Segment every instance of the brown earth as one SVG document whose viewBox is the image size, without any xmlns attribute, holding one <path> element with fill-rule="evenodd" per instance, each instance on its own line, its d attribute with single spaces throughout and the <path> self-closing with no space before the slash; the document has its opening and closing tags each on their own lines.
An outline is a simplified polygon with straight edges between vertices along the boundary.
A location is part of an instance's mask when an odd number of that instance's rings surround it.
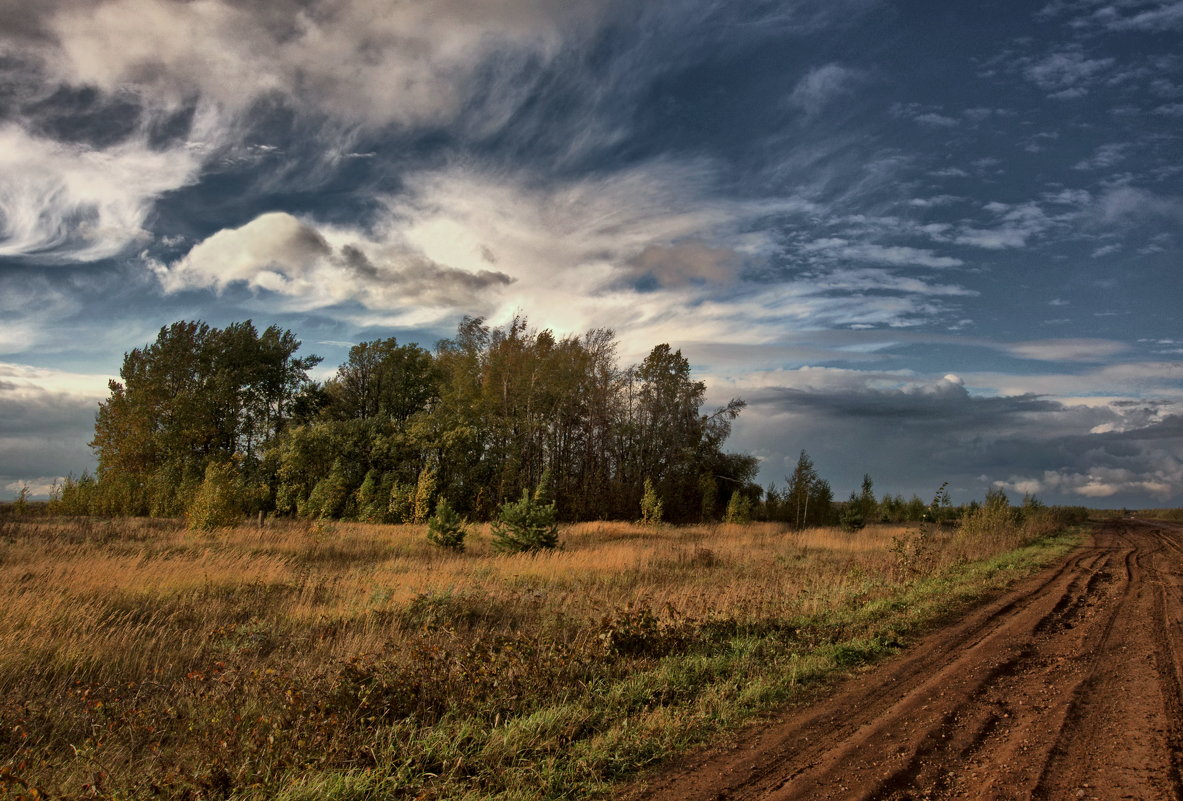
<svg viewBox="0 0 1183 801">
<path fill-rule="evenodd" d="M 789 801 L 793 799 L 1183 799 L 1183 524 L 1119 519 L 1096 526 L 1089 543 L 1013 591 L 922 640 L 905 655 L 856 676 L 823 701 L 748 730 L 738 740 L 690 758 L 677 769 L 653 779 L 647 792 L 636 797 L 655 801 Z"/>
</svg>

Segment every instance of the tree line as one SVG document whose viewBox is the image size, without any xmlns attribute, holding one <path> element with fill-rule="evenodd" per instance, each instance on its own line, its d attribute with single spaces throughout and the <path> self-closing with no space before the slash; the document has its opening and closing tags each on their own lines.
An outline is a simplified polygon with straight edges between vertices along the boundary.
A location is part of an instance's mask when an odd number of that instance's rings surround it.
<svg viewBox="0 0 1183 801">
<path fill-rule="evenodd" d="M 693 379 L 688 359 L 667 344 L 656 345 L 638 365 L 620 366 L 614 333 L 604 328 L 564 337 L 530 328 L 524 316 L 517 316 L 502 328 L 479 318 L 464 318 L 453 335 L 430 350 L 392 337 L 355 344 L 332 378 L 319 383 L 308 376 L 322 358 L 297 355 L 301 344 L 292 332 L 271 325 L 260 333 L 249 320 L 218 329 L 200 321 L 180 321 L 162 328 L 153 342 L 125 354 L 118 381 L 110 381 L 108 398 L 99 404 L 92 445 L 98 458 L 98 473 L 65 480 L 50 506 L 66 514 L 181 516 L 228 523 L 249 514 L 267 513 L 314 519 L 351 519 L 374 523 L 428 522 L 443 500 L 446 516 L 495 520 L 522 498 L 532 498 L 561 520 L 640 519 L 646 523 L 769 520 L 798 528 L 837 525 L 853 530 L 870 523 L 954 519 L 976 507 L 953 508 L 943 486 L 931 502 L 889 494 L 877 499 L 870 475 L 841 503 L 804 450 L 782 487 L 755 485 L 756 458 L 723 450 L 733 422 L 746 405 L 739 399 L 705 412 L 706 385 Z"/>
<path fill-rule="evenodd" d="M 199 321 L 180 321 L 161 329 L 154 342 L 125 354 L 119 380 L 110 382 L 108 398 L 99 404 L 92 445 L 98 458 L 97 474 L 66 480 L 56 502 L 65 512 L 122 515 L 180 516 L 215 493 L 231 499 L 237 514 L 272 513 L 313 518 L 349 518 L 374 522 L 424 522 L 441 496 L 468 519 L 491 519 L 504 504 L 544 485 L 560 519 L 637 518 L 647 483 L 661 499 L 665 519 L 676 522 L 721 518 L 737 497 L 758 499 L 755 458 L 722 449 L 744 402 L 738 398 L 717 409 L 704 410 L 706 385 L 693 379 L 687 358 L 667 344 L 656 345 L 638 365 L 620 366 L 614 333 L 603 328 L 565 337 L 533 329 L 519 315 L 504 327 L 491 326 L 481 318 L 467 318 L 432 350 L 388 338 L 357 344 L 332 378 L 322 383 L 308 377 L 321 358 L 297 355 L 301 343 L 291 332 L 272 326 L 260 333 L 249 320 L 218 329 Z"/>
</svg>

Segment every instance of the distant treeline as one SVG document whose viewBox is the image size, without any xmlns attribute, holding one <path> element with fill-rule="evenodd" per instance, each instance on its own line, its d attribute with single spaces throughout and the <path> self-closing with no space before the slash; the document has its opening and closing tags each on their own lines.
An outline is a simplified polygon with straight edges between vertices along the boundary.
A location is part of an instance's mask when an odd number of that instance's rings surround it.
<svg viewBox="0 0 1183 801">
<path fill-rule="evenodd" d="M 722 447 L 745 402 L 738 400 L 704 413 L 706 384 L 692 379 L 690 365 L 679 351 L 658 344 L 640 364 L 620 367 L 613 332 L 602 329 L 560 338 L 518 317 L 500 329 L 469 317 L 432 351 L 391 338 L 356 344 L 333 378 L 322 384 L 308 378 L 319 357 L 296 357 L 300 343 L 292 333 L 273 326 L 259 333 L 249 320 L 219 329 L 197 321 L 181 321 L 161 329 L 154 343 L 125 354 L 120 381 L 111 381 L 109 398 L 98 406 L 93 446 L 98 458 L 98 473 L 66 481 L 53 505 L 63 513 L 172 516 L 186 514 L 194 502 L 230 504 L 241 514 L 273 513 L 311 518 L 347 518 L 377 522 L 424 521 L 440 496 L 470 519 L 491 519 L 501 504 L 544 486 L 561 519 L 637 519 L 647 481 L 661 501 L 665 520 L 717 519 L 736 497 L 755 502 L 762 493 L 752 482 L 757 465 L 753 457 L 725 452 Z"/>
<path fill-rule="evenodd" d="M 297 357 L 299 339 L 274 325 L 260 333 L 249 320 L 218 329 L 199 321 L 180 321 L 161 329 L 155 341 L 125 354 L 120 381 L 111 381 L 109 398 L 99 405 L 92 445 L 98 457 L 98 474 L 68 478 L 54 493 L 49 513 L 199 518 L 205 527 L 260 513 L 384 523 L 427 522 L 441 499 L 469 520 L 491 520 L 526 493 L 564 520 L 614 519 L 681 522 L 771 520 L 798 527 L 957 520 L 981 506 L 953 507 L 943 486 L 931 501 L 888 494 L 877 499 L 870 475 L 846 501 L 838 502 L 804 450 L 783 486 L 758 487 L 756 458 L 722 450 L 743 400 L 704 413 L 706 385 L 691 378 L 691 367 L 680 351 L 658 344 L 640 364 L 621 367 L 614 333 L 603 328 L 564 338 L 530 328 L 523 316 L 502 327 L 491 327 L 481 318 L 464 318 L 453 338 L 440 341 L 432 351 L 391 338 L 357 344 L 331 379 L 321 384 L 308 378 L 321 357 Z M 1039 502 L 1028 497 L 1015 513 L 1031 512 Z M 1007 503 L 999 491 L 986 497 L 987 506 Z M 23 491 L 13 510 L 24 512 L 27 493 Z"/>
</svg>

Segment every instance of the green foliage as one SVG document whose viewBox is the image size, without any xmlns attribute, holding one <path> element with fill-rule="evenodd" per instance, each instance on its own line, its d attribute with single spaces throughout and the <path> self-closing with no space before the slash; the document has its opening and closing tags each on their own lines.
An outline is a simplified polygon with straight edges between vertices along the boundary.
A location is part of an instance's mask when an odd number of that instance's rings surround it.
<svg viewBox="0 0 1183 801">
<path fill-rule="evenodd" d="M 741 524 L 750 522 L 752 513 L 752 502 L 750 498 L 741 491 L 735 491 L 730 498 L 726 510 L 724 520 L 728 523 L 736 523 Z"/>
<path fill-rule="evenodd" d="M 662 521 L 664 506 L 654 487 L 652 480 L 647 477 L 644 482 L 644 487 L 641 502 L 641 522 L 646 525 L 658 526 Z"/>
<path fill-rule="evenodd" d="M 387 513 L 388 493 L 384 493 L 381 484 L 381 477 L 375 469 L 370 469 L 367 473 L 362 483 L 355 492 L 355 497 L 358 520 L 369 523 L 381 523 L 385 521 Z"/>
<path fill-rule="evenodd" d="M 204 477 L 195 494 L 186 512 L 186 520 L 190 529 L 205 531 L 212 531 L 233 525 L 242 520 L 241 491 L 240 481 L 234 466 L 231 462 L 218 463 L 212 462 L 206 466 Z"/>
<path fill-rule="evenodd" d="M 218 329 L 199 322 L 180 321 L 160 330 L 154 343 L 125 353 L 119 381 L 109 382 L 110 397 L 99 405 L 92 445 L 98 454 L 100 490 L 89 505 L 91 514 L 176 514 L 189 500 L 177 488 L 202 483 L 208 463 L 224 463 L 241 456 L 240 472 L 257 473 L 263 452 L 288 419 L 293 400 L 320 357 L 295 358 L 300 342 L 290 333 L 272 325 L 260 334 L 249 320 Z"/>
<path fill-rule="evenodd" d="M 350 489 L 341 460 L 336 460 L 329 474 L 317 483 L 299 509 L 301 517 L 312 519 L 335 519 L 344 516 L 351 494 Z"/>
<path fill-rule="evenodd" d="M 390 488 L 387 510 L 388 518 L 399 523 L 411 522 L 414 516 L 416 486 L 405 483 L 395 481 Z"/>
<path fill-rule="evenodd" d="M 843 506 L 839 516 L 839 524 L 843 530 L 850 532 L 858 531 L 864 528 L 866 524 L 866 520 L 863 514 L 862 506 L 859 502 L 858 496 L 852 492 L 850 498 Z"/>
<path fill-rule="evenodd" d="M 705 473 L 699 477 L 699 488 L 701 499 L 701 520 L 708 521 L 716 519 L 716 508 L 718 501 L 718 485 L 713 474 Z"/>
<path fill-rule="evenodd" d="M 785 495 L 781 498 L 778 510 L 780 514 L 773 519 L 783 519 L 796 529 L 831 524 L 833 516 L 833 506 L 832 491 L 829 483 L 819 476 L 808 454 L 802 450 L 792 475 L 786 479 L 787 485 Z"/>
<path fill-rule="evenodd" d="M 553 489 L 553 474 L 551 469 L 548 465 L 543 471 L 533 494 L 534 501 L 541 504 L 555 503 Z"/>
<path fill-rule="evenodd" d="M 542 504 L 534 500 L 529 491 L 524 489 L 520 501 L 503 503 L 499 509 L 498 518 L 492 525 L 493 546 L 496 550 L 509 553 L 532 552 L 556 548 L 559 543 L 555 508 L 554 504 Z"/>
<path fill-rule="evenodd" d="M 461 552 L 466 548 L 464 542 L 467 532 L 465 521 L 452 507 L 444 497 L 440 497 L 436 504 L 434 513 L 428 521 L 427 540 L 440 548 Z"/>
<path fill-rule="evenodd" d="M 435 469 L 429 466 L 420 471 L 415 490 L 412 517 L 412 522 L 419 524 L 426 523 L 431 514 L 432 504 L 437 484 L 437 475 Z"/>
<path fill-rule="evenodd" d="M 859 508 L 859 513 L 865 523 L 876 522 L 879 518 L 879 507 L 874 493 L 872 477 L 868 474 L 864 474 L 859 493 L 855 501 Z"/>
<path fill-rule="evenodd" d="M 126 354 L 120 377 L 99 409 L 93 444 L 99 456 L 98 486 L 65 485 L 59 506 L 95 514 L 181 515 L 204 477 L 205 465 L 240 457 L 237 467 L 244 489 L 243 509 L 316 518 L 351 516 L 370 522 L 427 521 L 438 495 L 446 494 L 464 515 L 487 519 L 538 481 L 539 503 L 570 519 L 634 517 L 648 477 L 660 494 L 663 519 L 678 522 L 717 517 L 722 501 L 719 486 L 740 487 L 748 494 L 757 466 L 755 458 L 722 451 L 733 421 L 745 406 L 738 398 L 710 413 L 703 412 L 706 389 L 680 351 L 662 343 L 636 366 L 618 365 L 614 334 L 604 329 L 566 337 L 531 329 L 520 315 L 500 329 L 469 317 L 432 352 L 390 338 L 357 344 L 333 378 L 321 385 L 307 379 L 317 357 L 297 358 L 299 343 L 291 333 L 273 327 L 259 333 L 249 321 L 217 329 L 200 322 L 179 322 L 160 330 L 154 342 Z"/>
<path fill-rule="evenodd" d="M 948 482 L 943 482 L 935 493 L 932 501 L 929 505 L 924 520 L 929 522 L 941 523 L 955 518 L 956 512 L 953 508 L 948 489 Z"/>
<path fill-rule="evenodd" d="M 21 485 L 16 498 L 13 502 L 12 509 L 13 513 L 19 516 L 25 515 L 28 511 L 28 503 L 30 492 L 29 486 L 26 483 Z"/>
</svg>

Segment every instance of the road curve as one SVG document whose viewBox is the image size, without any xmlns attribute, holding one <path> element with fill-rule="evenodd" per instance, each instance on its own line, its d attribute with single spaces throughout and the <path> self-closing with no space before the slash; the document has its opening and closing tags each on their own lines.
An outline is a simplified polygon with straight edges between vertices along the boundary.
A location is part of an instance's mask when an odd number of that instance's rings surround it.
<svg viewBox="0 0 1183 801">
<path fill-rule="evenodd" d="M 928 637 L 907 653 L 851 680 L 825 700 L 750 731 L 735 745 L 695 756 L 678 769 L 654 778 L 641 798 L 651 801 L 902 801 L 906 799 L 1102 799 L 1183 799 L 1183 525 L 1156 521 L 1115 520 L 1097 526 L 1088 544 L 1011 592 Z"/>
</svg>

